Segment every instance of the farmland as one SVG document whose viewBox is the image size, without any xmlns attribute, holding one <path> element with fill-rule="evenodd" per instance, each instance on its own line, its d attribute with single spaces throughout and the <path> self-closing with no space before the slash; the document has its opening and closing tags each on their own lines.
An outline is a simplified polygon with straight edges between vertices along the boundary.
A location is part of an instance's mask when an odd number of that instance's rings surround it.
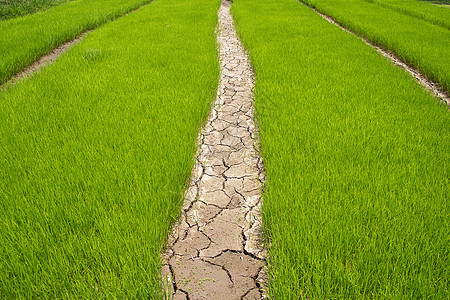
<svg viewBox="0 0 450 300">
<path fill-rule="evenodd" d="M 95 29 L 50 65 L 24 79 L 3 85 L 0 95 L 0 299 L 70 299 L 75 298 L 162 299 L 167 281 L 175 296 L 188 298 L 189 293 L 249 297 L 266 293 L 270 299 L 447 299 L 450 292 L 449 250 L 450 190 L 450 118 L 448 105 L 431 95 L 415 79 L 363 42 L 358 35 L 389 50 L 449 91 L 450 87 L 448 9 L 415 0 L 233 0 L 231 11 L 242 45 L 234 31 L 228 5 L 221 7 L 221 21 L 218 25 L 219 0 L 75 0 L 36 13 L 0 22 L 0 84 L 52 49 L 90 29 Z M 321 17 L 317 11 L 327 14 L 356 34 L 344 31 Z M 262 202 L 263 241 L 267 249 L 260 248 L 259 219 Z M 225 288 L 215 287 L 213 276 L 218 274 L 227 284 Z M 164 261 L 167 250 L 170 260 Z"/>
<path fill-rule="evenodd" d="M 77 1 L 72 1 L 36 14 L 33 14 L 0 22 L 0 83 L 7 81 L 10 77 L 29 65 L 43 55 L 65 42 L 71 40 L 85 31 L 95 28 L 128 12 L 150 2 L 150 0 L 112 0 L 108 1 L 96 0 L 81 0 Z"/>
<path fill-rule="evenodd" d="M 374 0 L 373 2 L 391 9 L 391 10 L 395 11 L 414 17 L 424 20 L 431 23 L 445 28 L 450 29 L 450 9 L 442 9 L 442 7 L 431 5 L 430 6 L 427 2 L 423 2 L 415 0 Z M 437 3 L 445 3 L 445 1 L 431 1 Z M 450 4 L 450 1 L 446 0 L 448 2 L 445 4 Z M 372 2 L 370 0 L 366 0 L 368 2 Z"/>
<path fill-rule="evenodd" d="M 4 20 L 14 18 L 44 10 L 54 6 L 60 5 L 71 0 L 6 0 L 4 1 L 0 1 L 0 20 Z"/>
<path fill-rule="evenodd" d="M 270 254 L 269 270 L 271 275 L 270 296 L 276 299 L 294 299 L 300 296 L 308 299 L 445 298 L 449 291 L 448 223 L 449 217 L 449 155 L 450 119 L 447 109 L 418 86 L 411 78 L 357 38 L 329 23 L 308 7 L 290 0 L 272 1 L 235 0 L 232 8 L 241 36 L 249 51 L 256 75 L 255 102 L 260 132 L 262 151 L 268 178 L 263 203 L 263 216 Z"/>
<path fill-rule="evenodd" d="M 2 233 L 0 244 L 0 298 L 42 298 L 47 299 L 84 297 L 89 298 L 157 298 L 159 290 L 159 256 L 172 222 L 178 216 L 184 186 L 190 174 L 198 131 L 208 112 L 217 89 L 218 69 L 214 30 L 217 20 L 218 1 L 164 1 L 156 2 L 116 22 L 108 24 L 86 37 L 83 42 L 40 73 L 10 87 L 0 94 L 0 229 Z"/>
<path fill-rule="evenodd" d="M 450 33 L 448 29 L 435 25 L 423 20 L 391 10 L 390 8 L 367 2 L 363 0 L 325 0 L 321 1 L 313 0 L 302 0 L 302 2 L 317 8 L 320 12 L 324 13 L 332 17 L 339 23 L 366 38 L 375 44 L 383 47 L 395 53 L 408 63 L 420 70 L 431 79 L 437 82 L 446 90 L 450 91 L 450 64 L 448 64 L 449 54 L 448 48 L 450 43 Z M 442 16 L 443 18 L 446 12 L 445 8 Z"/>
</svg>

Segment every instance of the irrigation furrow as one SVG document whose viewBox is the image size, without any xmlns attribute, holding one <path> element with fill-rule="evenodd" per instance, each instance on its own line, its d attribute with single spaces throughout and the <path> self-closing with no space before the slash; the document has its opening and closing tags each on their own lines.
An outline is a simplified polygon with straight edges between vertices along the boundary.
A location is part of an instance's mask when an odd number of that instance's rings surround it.
<svg viewBox="0 0 450 300">
<path fill-rule="evenodd" d="M 264 297 L 264 288 L 267 282 L 265 258 L 266 254 L 261 241 L 261 191 L 264 181 L 263 165 L 262 160 L 256 149 L 257 143 L 257 130 L 254 119 L 252 102 L 254 81 L 249 59 L 241 44 L 234 28 L 230 9 L 231 3 L 224 0 L 219 10 L 219 25 L 217 38 L 220 49 L 221 74 L 216 101 L 206 124 L 199 135 L 199 147 L 189 187 L 186 191 L 181 219 L 175 226 L 168 242 L 168 249 L 165 253 L 162 272 L 168 296 L 177 299 L 260 299 Z"/>
<path fill-rule="evenodd" d="M 331 17 L 323 13 L 315 8 L 300 0 L 300 3 L 311 8 L 312 9 L 330 23 L 335 25 L 341 29 L 360 38 L 364 43 L 371 47 L 375 49 L 383 56 L 391 60 L 392 63 L 397 66 L 402 68 L 409 74 L 416 79 L 419 84 L 429 91 L 436 97 L 450 106 L 450 97 L 439 84 L 429 79 L 423 74 L 418 70 L 414 68 L 395 54 L 371 42 L 367 39 L 352 31 L 336 21 Z"/>
</svg>

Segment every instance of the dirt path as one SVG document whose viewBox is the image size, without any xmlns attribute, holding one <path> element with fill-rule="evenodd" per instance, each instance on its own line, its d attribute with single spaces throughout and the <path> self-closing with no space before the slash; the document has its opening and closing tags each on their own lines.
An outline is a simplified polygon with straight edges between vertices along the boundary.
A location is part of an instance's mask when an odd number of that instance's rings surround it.
<svg viewBox="0 0 450 300">
<path fill-rule="evenodd" d="M 417 82 L 423 86 L 441 101 L 445 102 L 446 104 L 450 106 L 450 98 L 449 96 L 440 85 L 434 82 L 429 79 L 418 70 L 414 68 L 409 65 L 395 54 L 383 48 L 372 43 L 365 38 L 343 26 L 337 22 L 329 16 L 319 11 L 315 8 L 308 5 L 300 0 L 300 4 L 301 3 L 311 8 L 329 22 L 337 26 L 341 29 L 349 33 L 359 37 L 361 40 L 369 46 L 376 49 L 381 55 L 391 60 L 392 63 L 397 66 L 402 68 L 409 74 L 417 80 Z"/>
<path fill-rule="evenodd" d="M 257 144 L 256 126 L 253 119 L 252 90 L 254 84 L 252 70 L 249 60 L 237 36 L 229 10 L 230 2 L 224 0 L 219 10 L 219 29 L 217 37 L 220 49 L 221 76 L 216 101 L 207 123 L 200 135 L 198 153 L 193 171 L 189 189 L 187 190 L 180 222 L 175 225 L 164 260 L 163 277 L 174 299 L 261 299 L 266 280 L 264 259 L 266 255 L 261 243 L 261 197 L 260 193 L 264 180 L 262 160 L 255 148 Z"/>
</svg>

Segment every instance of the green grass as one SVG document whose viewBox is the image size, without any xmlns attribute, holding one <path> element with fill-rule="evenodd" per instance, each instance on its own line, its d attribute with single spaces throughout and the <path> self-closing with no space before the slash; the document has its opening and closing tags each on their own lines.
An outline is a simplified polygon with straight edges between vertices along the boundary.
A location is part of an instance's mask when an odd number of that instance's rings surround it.
<svg viewBox="0 0 450 300">
<path fill-rule="evenodd" d="M 47 9 L 51 7 L 60 5 L 69 1 L 74 1 L 72 0 L 4 0 L 0 2 L 0 21 L 3 20 L 14 18 L 30 14 Z"/>
<path fill-rule="evenodd" d="M 40 57 L 63 43 L 71 40 L 85 31 L 95 28 L 128 12 L 150 2 L 152 0 L 79 0 L 69 2 L 59 6 L 34 14 L 25 16 L 21 18 L 12 19 L 0 22 L 0 83 L 5 82 L 15 74 L 34 62 Z"/>
<path fill-rule="evenodd" d="M 434 5 L 430 5 L 430 2 L 425 2 L 414 0 L 367 0 L 365 1 L 378 4 L 398 12 L 423 20 L 442 27 L 450 30 L 450 10 L 446 8 Z M 447 4 L 450 4 L 450 1 L 447 1 Z"/>
<path fill-rule="evenodd" d="M 426 21 L 400 13 L 373 3 L 369 3 L 363 0 L 299 0 L 315 7 L 320 11 L 334 18 L 336 21 L 355 32 L 365 37 L 374 43 L 383 47 L 395 53 L 404 60 L 421 71 L 432 80 L 439 83 L 447 92 L 450 92 L 450 65 L 448 62 L 450 48 L 450 30 L 431 24 Z"/>
<path fill-rule="evenodd" d="M 417 1 L 429 2 L 435 4 L 441 4 L 450 5 L 450 0 L 419 0 Z"/>
<path fill-rule="evenodd" d="M 160 254 L 174 219 L 179 216 L 183 191 L 193 165 L 196 138 L 216 93 L 219 72 L 214 29 L 217 22 L 218 1 L 184 0 L 158 0 L 139 11 L 90 33 L 82 42 L 40 73 L 8 87 L 0 96 L 0 298 L 55 299 L 147 299 L 160 297 Z"/>
<path fill-rule="evenodd" d="M 267 177 L 263 208 L 263 219 L 269 244 L 270 298 L 275 299 L 447 299 L 450 291 L 449 251 L 450 139 L 450 117 L 447 107 L 431 96 L 409 76 L 356 37 L 327 22 L 311 9 L 293 0 L 235 0 L 232 9 L 241 37 L 249 52 L 256 76 L 255 101 L 262 151 Z"/>
</svg>

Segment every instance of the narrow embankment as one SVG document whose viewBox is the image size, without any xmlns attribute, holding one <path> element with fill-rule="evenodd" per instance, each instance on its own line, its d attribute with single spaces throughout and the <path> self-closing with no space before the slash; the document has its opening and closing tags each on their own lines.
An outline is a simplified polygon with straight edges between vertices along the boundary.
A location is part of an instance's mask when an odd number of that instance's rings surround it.
<svg viewBox="0 0 450 300">
<path fill-rule="evenodd" d="M 450 117 L 448 106 L 437 101 L 412 78 L 358 38 L 329 23 L 308 7 L 292 0 L 233 0 L 232 11 L 240 37 L 248 49 L 255 74 L 255 104 L 266 173 L 263 210 L 264 231 L 269 241 L 269 297 L 276 299 L 361 299 L 390 298 L 394 299 L 447 298 L 450 281 L 448 247 L 450 176 Z"/>
<path fill-rule="evenodd" d="M 0 299 L 153 299 L 162 296 L 160 255 L 182 203 L 184 187 L 190 176 L 198 133 L 210 110 L 210 106 L 216 94 L 219 70 L 214 29 L 217 23 L 218 1 L 190 0 L 156 0 L 150 5 L 117 21 L 106 24 L 88 35 L 65 55 L 33 76 L 9 86 L 0 95 Z"/>
<path fill-rule="evenodd" d="M 181 218 L 169 239 L 168 248 L 164 256 L 163 279 L 167 285 L 166 289 L 169 296 L 175 299 L 262 299 L 266 288 L 265 251 L 262 244 L 261 193 L 264 177 L 262 160 L 255 148 L 258 144 L 257 133 L 253 113 L 253 74 L 250 61 L 236 33 L 230 11 L 231 2 L 224 0 L 219 11 L 219 23 L 217 35 L 221 67 L 221 76 L 219 84 L 217 98 L 206 125 L 201 132 L 195 166 L 193 170 L 190 184 L 187 190 Z"/>
<path fill-rule="evenodd" d="M 43 56 L 52 52 L 52 50 L 65 43 L 74 40 L 85 32 L 98 27 L 110 21 L 114 20 L 151 2 L 151 0 L 112 0 L 108 1 L 94 0 L 80 0 L 66 3 L 48 10 L 30 15 L 0 22 L 0 84 L 10 80 L 12 77 L 37 61 Z"/>
</svg>

